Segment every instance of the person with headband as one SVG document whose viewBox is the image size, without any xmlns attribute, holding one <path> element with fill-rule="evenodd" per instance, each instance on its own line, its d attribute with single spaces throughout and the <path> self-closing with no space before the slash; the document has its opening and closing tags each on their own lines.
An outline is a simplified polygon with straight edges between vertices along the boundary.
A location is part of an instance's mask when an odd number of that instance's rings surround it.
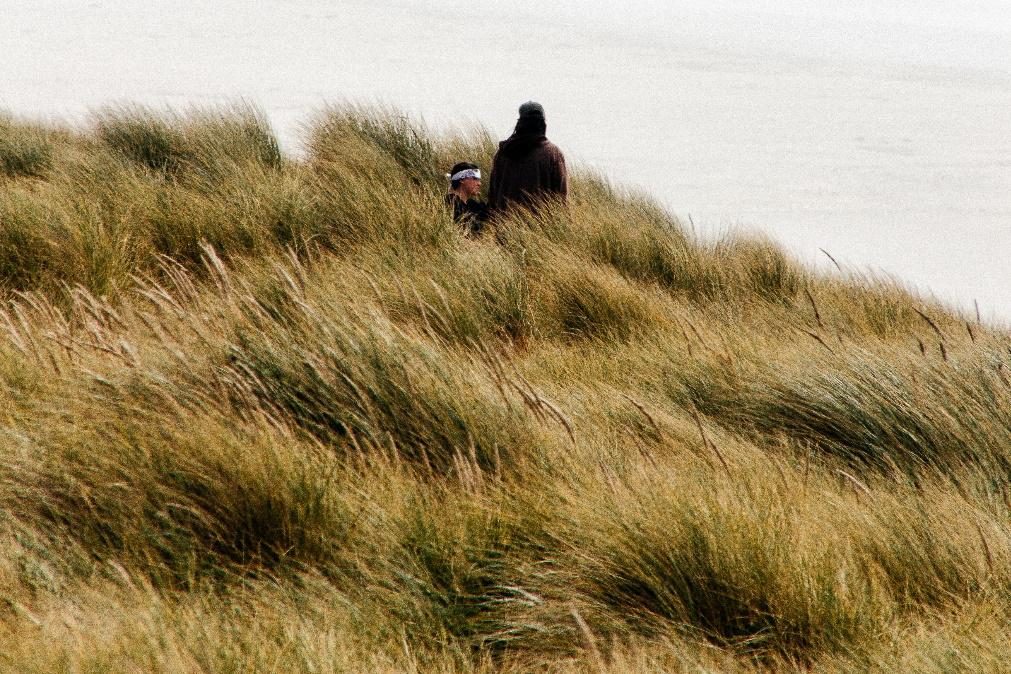
<svg viewBox="0 0 1011 674">
<path fill-rule="evenodd" d="M 535 210 L 540 202 L 546 198 L 556 198 L 566 202 L 568 193 L 568 181 L 565 160 L 561 150 L 547 139 L 544 109 L 539 103 L 530 101 L 519 107 L 519 117 L 512 135 L 500 144 L 491 168 L 488 208 L 493 213 L 502 212 L 515 205 Z"/>
<path fill-rule="evenodd" d="M 448 206 L 452 207 L 454 220 L 464 226 L 468 235 L 479 235 L 483 229 L 487 214 L 487 205 L 476 198 L 480 191 L 482 178 L 480 170 L 477 165 L 467 162 L 462 162 L 455 164 L 447 176 L 450 181 L 450 190 L 445 199 Z"/>
</svg>

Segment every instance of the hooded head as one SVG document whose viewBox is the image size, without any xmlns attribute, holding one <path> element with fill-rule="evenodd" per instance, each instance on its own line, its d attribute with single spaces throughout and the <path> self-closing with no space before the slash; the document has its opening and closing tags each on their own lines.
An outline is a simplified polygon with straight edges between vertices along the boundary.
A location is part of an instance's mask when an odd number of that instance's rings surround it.
<svg viewBox="0 0 1011 674">
<path fill-rule="evenodd" d="M 545 114 L 543 106 L 535 101 L 528 101 L 520 106 L 519 111 L 519 117 L 533 116 L 537 116 L 544 118 Z"/>
<path fill-rule="evenodd" d="M 515 159 L 519 159 L 527 155 L 533 150 L 546 142 L 546 125 L 543 107 L 538 103 L 530 101 L 520 106 L 518 120 L 514 131 L 510 138 L 500 143 L 500 151 L 504 156 Z"/>
<path fill-rule="evenodd" d="M 520 106 L 519 111 L 519 117 L 516 126 L 515 132 L 518 134 L 534 134 L 543 135 L 546 131 L 546 124 L 544 108 L 541 104 L 533 101 L 528 101 Z"/>
</svg>

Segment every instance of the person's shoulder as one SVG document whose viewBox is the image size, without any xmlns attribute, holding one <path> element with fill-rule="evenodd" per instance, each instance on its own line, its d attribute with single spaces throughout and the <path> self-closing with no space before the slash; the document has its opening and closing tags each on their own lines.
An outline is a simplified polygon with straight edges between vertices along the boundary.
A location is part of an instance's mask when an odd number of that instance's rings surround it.
<svg viewBox="0 0 1011 674">
<path fill-rule="evenodd" d="M 549 157 L 553 159 L 559 159 L 564 160 L 564 156 L 560 148 L 549 140 L 545 140 L 545 142 L 541 145 L 539 149 L 543 156 Z"/>
</svg>

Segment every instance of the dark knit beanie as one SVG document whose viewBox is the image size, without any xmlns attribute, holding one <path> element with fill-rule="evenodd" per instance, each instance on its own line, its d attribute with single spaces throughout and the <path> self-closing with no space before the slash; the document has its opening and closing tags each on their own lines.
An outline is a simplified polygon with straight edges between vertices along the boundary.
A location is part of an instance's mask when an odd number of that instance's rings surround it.
<svg viewBox="0 0 1011 674">
<path fill-rule="evenodd" d="M 531 117 L 538 117 L 542 119 L 546 116 L 542 105 L 533 101 L 528 101 L 520 106 L 519 113 L 520 118 Z"/>
</svg>

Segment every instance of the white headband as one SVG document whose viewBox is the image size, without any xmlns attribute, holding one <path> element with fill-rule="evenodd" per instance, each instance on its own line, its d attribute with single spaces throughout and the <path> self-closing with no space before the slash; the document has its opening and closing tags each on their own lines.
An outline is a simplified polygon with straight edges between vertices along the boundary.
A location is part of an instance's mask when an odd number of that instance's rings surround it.
<svg viewBox="0 0 1011 674">
<path fill-rule="evenodd" d="M 480 169 L 466 169 L 450 176 L 450 180 L 454 182 L 468 178 L 473 178 L 481 180 L 481 173 Z"/>
</svg>

